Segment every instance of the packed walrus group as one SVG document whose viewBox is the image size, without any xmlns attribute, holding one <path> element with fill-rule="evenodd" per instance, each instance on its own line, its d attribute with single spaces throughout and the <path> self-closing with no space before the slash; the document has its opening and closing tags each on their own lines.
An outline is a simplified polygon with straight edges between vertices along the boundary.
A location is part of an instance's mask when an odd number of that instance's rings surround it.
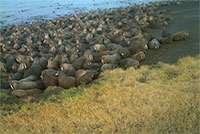
<svg viewBox="0 0 200 134">
<path fill-rule="evenodd" d="M 159 38 L 146 32 L 146 28 L 160 29 L 169 23 L 170 17 L 166 15 L 167 9 L 161 8 L 170 4 L 178 4 L 175 2 L 168 2 L 164 2 L 143 4 L 139 5 L 134 5 L 124 8 L 119 8 L 100 11 L 95 11 L 88 13 L 70 15 L 67 17 L 62 17 L 51 20 L 37 22 L 18 24 L 1 28 L 0 31 L 0 64 L 1 86 L 0 93 L 7 93 L 19 97 L 30 95 L 43 92 L 48 86 L 58 86 L 66 89 L 83 84 L 87 84 L 98 78 L 99 73 L 105 70 L 120 67 L 125 69 L 129 67 L 139 68 L 140 62 L 145 59 L 145 54 L 147 49 L 158 49 L 164 44 L 168 44 L 174 41 L 185 39 L 188 33 L 178 31 L 174 34 L 170 34 L 164 29 Z"/>
</svg>

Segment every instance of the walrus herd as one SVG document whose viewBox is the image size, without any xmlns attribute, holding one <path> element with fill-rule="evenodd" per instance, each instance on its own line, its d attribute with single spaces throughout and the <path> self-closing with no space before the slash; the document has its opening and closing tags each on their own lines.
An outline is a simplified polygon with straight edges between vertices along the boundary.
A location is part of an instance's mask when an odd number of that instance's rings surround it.
<svg viewBox="0 0 200 134">
<path fill-rule="evenodd" d="M 167 32 L 167 30 L 163 30 L 161 37 L 156 37 L 153 35 L 146 32 L 147 28 L 159 29 L 169 24 L 170 22 L 170 17 L 166 14 L 167 9 L 161 8 L 170 4 L 177 4 L 177 2 L 164 1 L 164 2 L 151 3 L 131 6 L 126 8 L 106 9 L 102 11 L 94 11 L 90 13 L 86 13 L 70 15 L 67 17 L 62 17 L 51 20 L 37 22 L 18 24 L 1 28 L 0 31 L 0 55 L 1 87 L 0 92 L 10 94 L 19 97 L 40 93 L 42 93 L 48 86 L 59 86 L 66 89 L 84 84 L 87 84 L 98 78 L 100 72 L 110 69 L 121 67 L 125 69 L 129 67 L 139 68 L 140 62 L 145 59 L 145 54 L 147 49 L 159 49 L 162 45 L 185 39 L 188 34 L 187 32 L 180 32 L 173 34 Z"/>
</svg>

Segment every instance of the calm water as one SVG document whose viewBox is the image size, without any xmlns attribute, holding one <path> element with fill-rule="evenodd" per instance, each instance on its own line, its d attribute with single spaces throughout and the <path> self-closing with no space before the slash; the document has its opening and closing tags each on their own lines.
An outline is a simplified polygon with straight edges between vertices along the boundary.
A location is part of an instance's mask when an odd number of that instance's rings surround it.
<svg viewBox="0 0 200 134">
<path fill-rule="evenodd" d="M 130 4 L 137 3 L 145 3 L 149 2 L 162 1 L 160 0 L 0 0 L 0 27 L 10 24 L 14 24 L 22 22 L 29 22 L 46 19 L 51 19 L 56 17 L 63 16 L 67 15 L 71 13 L 85 12 L 93 10 L 98 9 L 112 8 L 129 6 Z"/>
</svg>

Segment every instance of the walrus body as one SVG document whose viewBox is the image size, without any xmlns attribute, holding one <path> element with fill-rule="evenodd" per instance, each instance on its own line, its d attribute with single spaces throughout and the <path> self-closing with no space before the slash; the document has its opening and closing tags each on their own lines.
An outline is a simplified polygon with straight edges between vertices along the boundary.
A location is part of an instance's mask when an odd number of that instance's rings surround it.
<svg viewBox="0 0 200 134">
<path fill-rule="evenodd" d="M 88 84 L 88 83 L 92 82 L 94 74 L 90 71 L 86 70 L 78 70 L 75 75 L 76 81 L 76 85 L 84 84 Z"/>
<path fill-rule="evenodd" d="M 11 93 L 11 95 L 18 97 L 24 97 L 30 95 L 37 94 L 42 92 L 42 90 L 38 89 L 29 89 L 27 90 L 19 89 L 17 90 L 13 90 Z"/>
<path fill-rule="evenodd" d="M 64 73 L 60 72 L 59 71 L 58 78 L 58 86 L 65 88 L 63 89 L 68 89 L 75 86 L 75 78 L 70 76 L 66 76 Z"/>
<path fill-rule="evenodd" d="M 36 76 L 38 79 L 40 76 L 42 71 L 42 67 L 40 65 L 36 60 L 27 71 L 26 70 L 23 77 L 25 78 L 32 75 Z"/>
<path fill-rule="evenodd" d="M 144 60 L 146 56 L 144 52 L 142 51 L 141 51 L 137 53 L 132 56 L 133 59 L 139 61 L 143 61 Z"/>
<path fill-rule="evenodd" d="M 120 66 L 125 69 L 130 68 L 128 67 L 133 67 L 138 68 L 140 65 L 139 61 L 135 60 L 131 58 L 124 58 L 126 59 L 122 59 L 120 62 Z"/>
<path fill-rule="evenodd" d="M 52 69 L 45 69 L 47 70 L 43 70 L 41 76 L 41 78 L 46 88 L 50 86 L 57 86 L 58 84 L 58 78 L 56 76 L 57 71 Z"/>
<path fill-rule="evenodd" d="M 23 89 L 23 90 L 36 88 L 39 89 L 43 90 L 44 88 L 43 82 L 41 81 L 12 81 L 10 84 L 10 85 L 13 90 L 16 89 Z"/>
</svg>

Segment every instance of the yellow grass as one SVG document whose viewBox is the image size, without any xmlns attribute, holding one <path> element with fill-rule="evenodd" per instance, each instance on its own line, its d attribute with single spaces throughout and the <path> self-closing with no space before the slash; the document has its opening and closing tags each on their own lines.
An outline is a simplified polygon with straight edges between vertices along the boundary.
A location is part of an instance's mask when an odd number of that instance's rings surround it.
<svg viewBox="0 0 200 134">
<path fill-rule="evenodd" d="M 48 99 L 33 103 L 30 101 L 35 97 L 29 97 L 24 99 L 28 103 L 21 105 L 21 108 L 7 108 L 15 105 L 1 105 L 1 112 L 0 133 L 3 134 L 101 134 L 99 133 L 108 134 L 166 134 L 171 133 L 190 134 L 197 134 L 199 131 L 199 106 L 200 69 L 200 56 L 194 57 L 196 58 L 188 57 L 182 59 L 175 65 L 171 65 L 159 62 L 157 65 L 143 66 L 137 70 L 130 68 L 125 71 L 121 69 L 116 69 L 112 71 L 107 71 L 101 74 L 100 78 L 87 87 L 81 87 L 63 91 L 57 95 L 52 96 Z M 51 87 L 48 90 L 58 90 L 58 87 Z M 4 96 L 0 99 L 10 99 Z"/>
</svg>

